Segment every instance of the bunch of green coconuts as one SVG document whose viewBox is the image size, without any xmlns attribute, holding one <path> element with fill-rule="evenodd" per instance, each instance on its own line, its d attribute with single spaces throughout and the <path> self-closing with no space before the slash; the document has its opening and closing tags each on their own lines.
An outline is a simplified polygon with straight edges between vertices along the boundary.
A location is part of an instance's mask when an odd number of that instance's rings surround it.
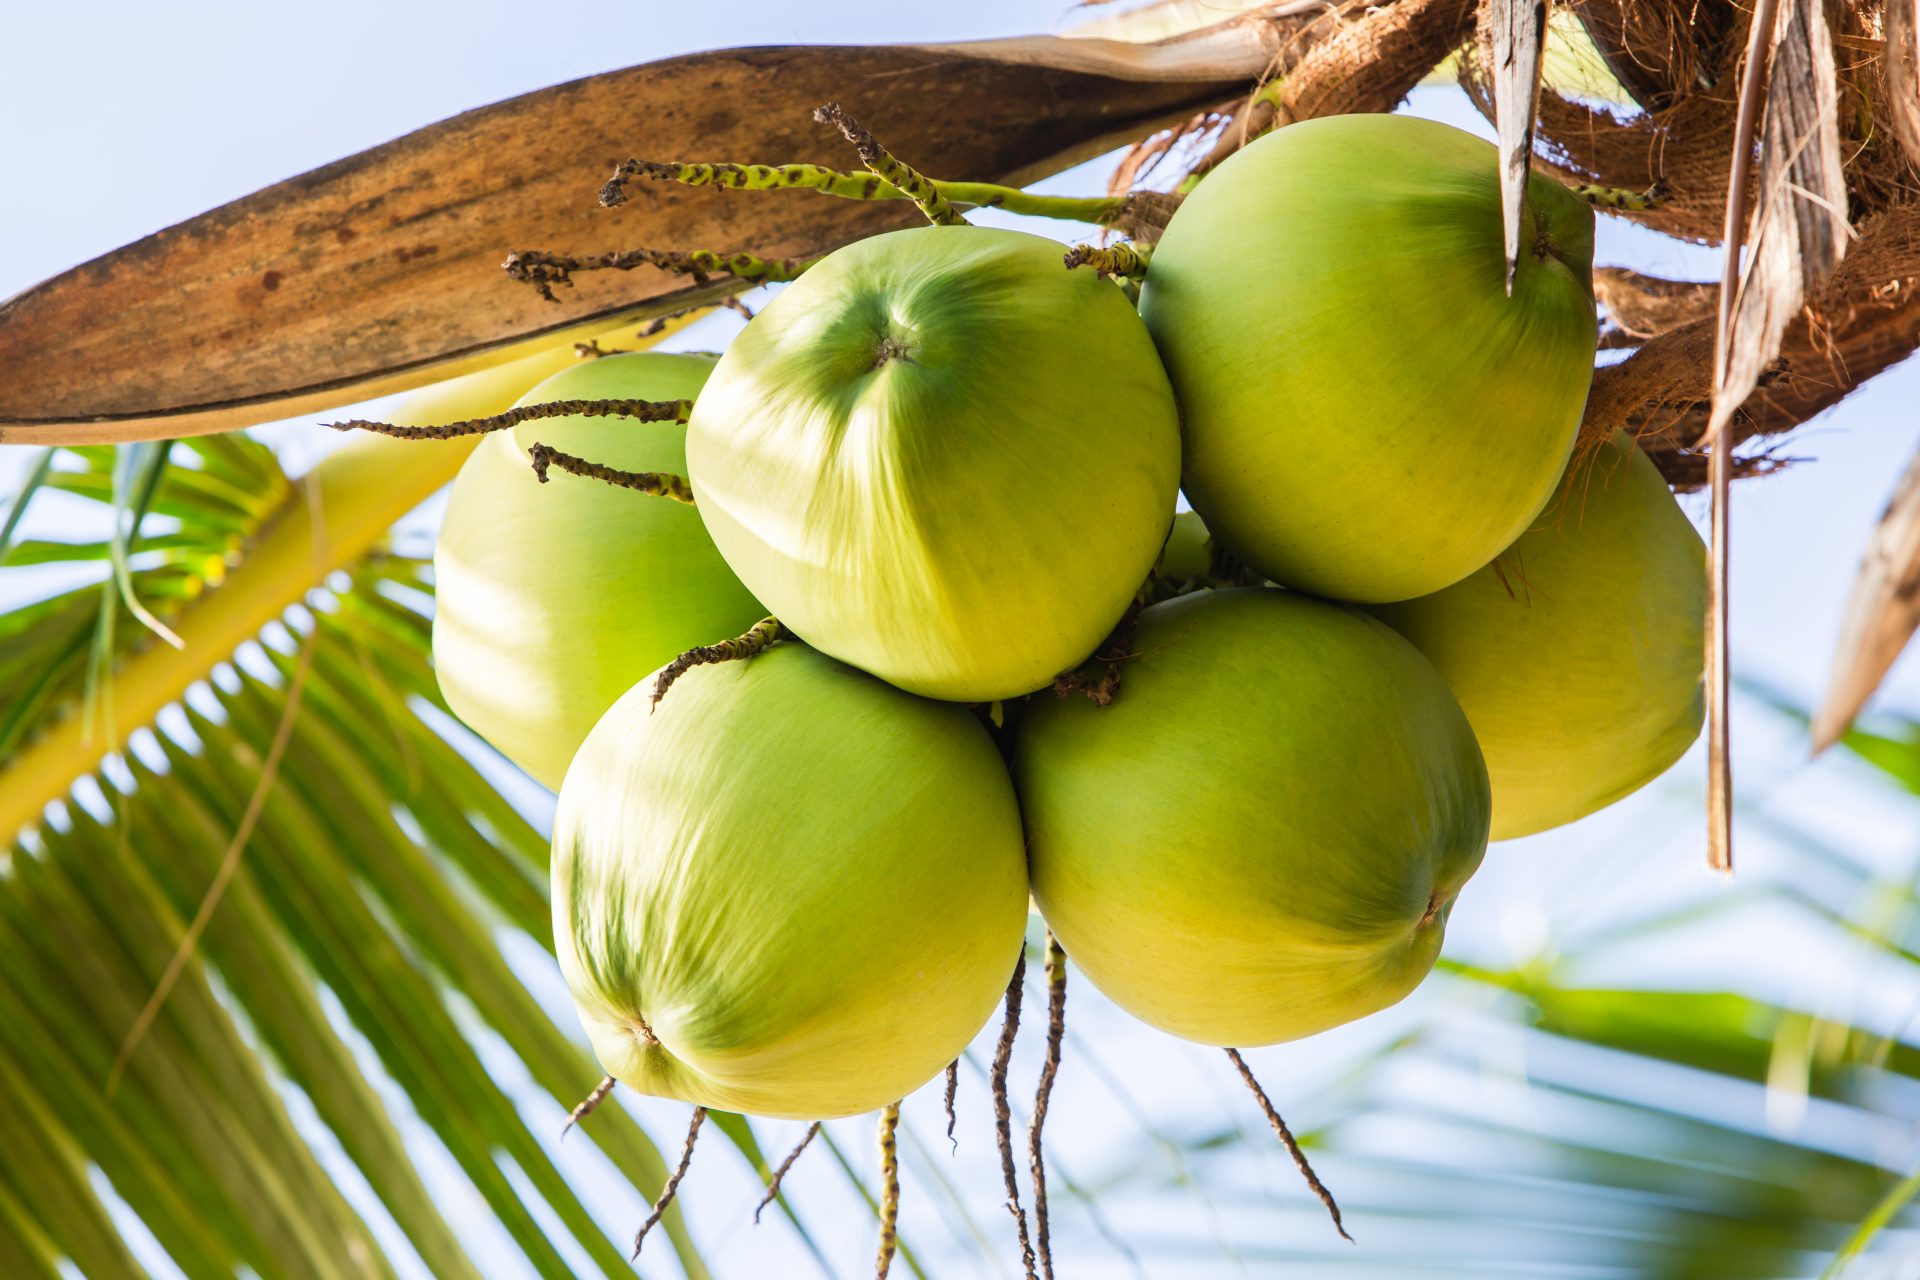
<svg viewBox="0 0 1920 1280">
<path fill-rule="evenodd" d="M 1623 437 L 1569 468 L 1593 367 L 1592 213 L 1574 194 L 1535 175 L 1509 293 L 1494 148 L 1464 132 L 1414 118 L 1367 115 L 1302 122 L 1258 139 L 1208 175 L 1174 212 L 1136 295 L 1090 270 L 1066 270 L 1058 242 L 1010 230 L 943 224 L 870 237 L 823 258 L 765 306 L 721 357 L 635 353 L 582 362 L 532 389 L 524 401 L 693 401 L 686 424 L 552 417 L 486 437 L 455 484 L 437 551 L 436 665 L 450 707 L 559 796 L 552 869 L 555 940 L 566 979 L 606 1072 L 645 1093 L 756 1115 L 816 1120 L 881 1109 L 940 1074 L 990 1019 L 1021 955 L 1031 899 L 1069 958 L 1111 1001 L 1156 1027 L 1209 1046 L 1258 1046 L 1314 1034 L 1398 1002 L 1434 964 L 1451 906 L 1488 844 L 1576 820 L 1648 782 L 1686 750 L 1701 725 L 1704 546 L 1650 461 Z M 574 479 L 543 490 L 525 463 L 535 442 L 629 473 L 684 475 L 692 505 Z"/>
</svg>

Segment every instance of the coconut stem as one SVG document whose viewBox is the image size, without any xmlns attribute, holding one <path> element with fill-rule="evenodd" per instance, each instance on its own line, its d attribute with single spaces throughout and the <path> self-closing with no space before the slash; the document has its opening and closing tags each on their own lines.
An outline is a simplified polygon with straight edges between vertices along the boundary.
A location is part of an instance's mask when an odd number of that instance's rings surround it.
<svg viewBox="0 0 1920 1280">
<path fill-rule="evenodd" d="M 1064 255 L 1063 262 L 1070 269 L 1086 266 L 1093 267 L 1098 274 L 1136 281 L 1144 278 L 1148 270 L 1152 249 L 1148 245 L 1123 243 L 1109 246 L 1075 245 Z"/>
<path fill-rule="evenodd" d="M 563 1140 L 571 1129 L 594 1111 L 616 1087 L 616 1080 L 610 1075 L 604 1077 L 587 1096 L 572 1108 L 561 1132 L 561 1136 Z"/>
<path fill-rule="evenodd" d="M 1040 1267 L 1045 1280 L 1054 1280 L 1050 1251 L 1048 1204 L 1042 1135 L 1051 1093 L 1061 1062 L 1065 1015 L 1067 974 L 1066 955 L 1050 929 L 1045 936 L 1045 971 L 1049 995 L 1049 1015 L 1046 1051 L 1028 1127 L 1029 1160 L 1034 1189 L 1035 1240 Z"/>
<path fill-rule="evenodd" d="M 727 163 L 663 163 L 630 159 L 622 163 L 601 191 L 601 203 L 610 208 L 626 202 L 625 184 L 635 177 L 674 182 L 689 186 L 711 186 L 746 191 L 805 189 L 852 200 L 908 199 L 906 193 L 874 173 L 837 170 L 814 164 L 746 165 Z M 1146 212 L 1149 203 L 1133 196 L 1079 197 L 1043 195 L 1000 184 L 930 179 L 925 180 L 952 205 L 999 208 L 1018 214 L 1106 226 Z"/>
<path fill-rule="evenodd" d="M 533 286 L 547 301 L 557 301 L 553 288 L 573 286 L 573 273 L 600 270 L 626 271 L 645 266 L 692 277 L 698 283 L 706 283 L 709 275 L 726 275 L 758 283 L 789 281 L 803 273 L 814 260 L 787 258 L 763 258 L 750 253 L 707 250 L 673 251 L 638 248 L 590 255 L 564 255 L 535 250 L 510 252 L 502 265 L 510 278 Z"/>
<path fill-rule="evenodd" d="M 657 706 L 677 679 L 694 666 L 749 659 L 773 645 L 778 640 L 791 637 L 776 617 L 768 616 L 738 637 L 683 652 L 659 672 L 655 679 L 650 700 L 650 709 Z"/>
<path fill-rule="evenodd" d="M 637 1232 L 631 1257 L 638 1258 L 648 1233 L 661 1219 L 676 1197 L 679 1185 L 688 1171 L 700 1130 L 708 1111 L 702 1105 L 694 1108 L 679 1165 L 666 1182 L 648 1217 Z"/>
<path fill-rule="evenodd" d="M 589 461 L 537 441 L 528 450 L 534 472 L 540 483 L 548 483 L 550 468 L 556 467 L 565 472 L 654 496 L 670 498 L 690 506 L 696 503 L 689 482 L 683 477 L 673 473 L 625 471 Z"/>
<path fill-rule="evenodd" d="M 1120 688 L 1124 665 L 1132 656 L 1128 649 L 1152 584 L 1151 576 L 1148 583 L 1136 597 L 1102 647 L 1080 668 L 1057 677 L 1053 686 L 1056 697 L 1064 699 L 1077 692 L 1082 693 L 1100 707 L 1111 705 Z M 1098 677 L 1085 668 L 1092 663 L 1104 664 Z"/>
<path fill-rule="evenodd" d="M 897 1226 L 900 1188 L 897 1151 L 897 1130 L 901 1103 L 897 1101 L 881 1110 L 878 1128 L 878 1141 L 881 1165 L 882 1187 L 879 1220 L 879 1240 L 875 1272 L 876 1280 L 886 1280 L 897 1246 Z"/>
<path fill-rule="evenodd" d="M 754 1210 L 754 1223 L 758 1226 L 763 1211 L 778 1198 L 784 1177 L 819 1132 L 821 1124 L 818 1120 L 810 1124 L 802 1138 L 771 1174 L 765 1195 Z"/>
<path fill-rule="evenodd" d="M 1267 1119 L 1311 1189 L 1327 1209 L 1339 1234 L 1350 1243 L 1354 1240 L 1344 1228 L 1341 1212 L 1333 1196 L 1320 1180 L 1289 1129 L 1237 1050 L 1226 1047 L 1225 1052 L 1258 1102 Z"/>
<path fill-rule="evenodd" d="M 959 1062 L 957 1058 L 947 1066 L 945 1076 L 944 1108 L 947 1119 L 946 1134 L 953 1152 L 957 1154 L 957 1140 L 954 1135 L 957 1116 L 955 1106 L 959 1077 Z"/>
<path fill-rule="evenodd" d="M 814 117 L 817 122 L 836 126 L 855 149 L 863 163 L 873 175 L 914 201 L 929 222 L 937 226 L 966 225 L 966 221 L 935 183 L 890 153 L 837 103 L 827 103 L 815 109 Z"/>
<path fill-rule="evenodd" d="M 1005 1014 L 990 1073 L 998 1142 L 1006 1194 L 1006 1207 L 1015 1220 L 1026 1280 L 1036 1280 L 1035 1256 L 1030 1239 L 1026 1215 L 1020 1203 L 1011 1136 L 1011 1116 L 1007 1080 L 1012 1051 L 1018 1031 L 1026 963 L 1023 943 L 1005 998 Z"/>
<path fill-rule="evenodd" d="M 1572 192 L 1596 207 L 1627 212 L 1644 212 L 1657 209 L 1669 202 L 1670 190 L 1663 179 L 1644 189 L 1638 190 L 1582 183 L 1569 186 Z"/>
<path fill-rule="evenodd" d="M 508 430 L 525 422 L 570 416 L 591 417 L 627 417 L 642 422 L 687 422 L 694 402 L 690 400 L 656 401 L 617 399 L 609 400 L 563 400 L 520 406 L 496 415 L 435 425 L 407 426 L 360 419 L 325 424 L 337 431 L 361 430 L 408 441 L 439 440 Z"/>
</svg>

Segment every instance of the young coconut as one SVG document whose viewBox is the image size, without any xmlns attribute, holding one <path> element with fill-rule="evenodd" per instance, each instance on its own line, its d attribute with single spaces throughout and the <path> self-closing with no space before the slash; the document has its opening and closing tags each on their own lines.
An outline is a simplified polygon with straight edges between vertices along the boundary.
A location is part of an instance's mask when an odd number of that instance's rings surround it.
<svg viewBox="0 0 1920 1280">
<path fill-rule="evenodd" d="M 604 1070 L 640 1092 L 765 1116 L 820 1120 L 878 1109 L 910 1093 L 951 1063 L 992 1015 L 1022 949 L 1028 894 L 1019 810 L 1005 767 L 984 726 L 964 708 L 917 699 L 800 644 L 782 643 L 750 659 L 689 667 L 655 707 L 653 681 L 642 681 L 608 711 L 581 746 L 559 796 L 552 873 L 556 953 Z"/>
<path fill-rule="evenodd" d="M 1687 750 L 1702 728 L 1707 558 L 1704 544 L 1653 464 L 1624 434 L 1572 471 L 1556 502 L 1497 561 L 1439 593 L 1373 610 L 1430 658 L 1461 703 L 1484 752 L 1492 784 L 1492 838 L 1503 840 L 1560 826 L 1606 806 L 1661 774 Z"/>
<path fill-rule="evenodd" d="M 544 487 L 529 466 L 528 449 L 537 441 L 620 468 L 684 473 L 685 429 L 671 422 L 640 422 L 614 417 L 564 417 L 530 422 L 483 437 L 453 484 L 435 552 L 437 596 L 432 645 L 440 688 L 456 715 L 545 785 L 557 789 L 576 748 L 603 712 L 636 681 L 688 648 L 739 632 L 766 614 L 722 560 L 693 507 L 570 477 Z M 634 353 L 583 361 L 545 380 L 521 398 L 521 405 L 564 400 L 678 400 L 694 398 L 714 366 L 707 356 Z"/>
<path fill-rule="evenodd" d="M 1063 270 L 1058 242 L 1007 230 L 947 224 L 880 235 L 831 253 L 769 303 L 729 347 L 694 409 L 687 437 L 691 476 L 707 526 L 728 562 L 771 612 L 812 646 L 914 693 L 956 701 L 989 701 L 1033 692 L 1083 660 L 1110 631 L 1153 566 L 1173 513 L 1179 474 L 1178 422 L 1171 390 L 1143 324 L 1118 287 L 1089 273 Z"/>
<path fill-rule="evenodd" d="M 1421 982 L 1438 953 L 1451 903 L 1485 852 L 1489 807 L 1487 775 L 1466 718 L 1430 663 L 1388 627 L 1343 607 L 1266 587 L 1196 592 L 1147 609 L 1139 619 L 1119 696 L 1104 709 L 1084 699 L 1035 699 L 1017 733 L 1014 770 L 1027 828 L 1034 897 L 1068 956 L 1110 999 L 1157 1028 L 1221 1047 L 1262 1045 L 1309 1035 L 1391 1005 Z"/>
<path fill-rule="evenodd" d="M 1496 148 L 1450 126 L 1401 116 L 1359 115 L 1302 121 L 1255 141 L 1208 175 L 1179 207 L 1154 252 L 1140 304 L 1182 405 L 1186 495 L 1214 533 L 1264 577 L 1342 601 L 1391 601 L 1433 592 L 1475 571 L 1525 530 L 1553 493 L 1569 456 L 1588 390 L 1597 333 L 1591 285 L 1592 214 L 1583 200 L 1539 174 L 1529 184 L 1520 261 L 1507 294 Z"/>
</svg>

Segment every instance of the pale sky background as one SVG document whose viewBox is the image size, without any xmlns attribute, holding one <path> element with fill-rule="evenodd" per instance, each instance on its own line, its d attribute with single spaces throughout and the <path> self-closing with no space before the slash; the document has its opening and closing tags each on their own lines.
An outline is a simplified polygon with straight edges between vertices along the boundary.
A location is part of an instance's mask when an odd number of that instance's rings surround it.
<svg viewBox="0 0 1920 1280">
<path fill-rule="evenodd" d="M 842 0 L 832 4 L 370 3 L 294 6 L 237 2 L 56 4 L 0 0 L 0 297 L 222 201 L 465 109 L 580 75 L 701 48 L 746 43 L 936 40 L 1049 30 L 1068 14 L 1064 5 L 985 0 L 957 6 Z M 1809 703 L 1821 694 L 1857 554 L 1920 437 L 1920 365 L 1890 373 L 1794 439 L 1788 453 L 1813 460 L 1777 477 L 1737 485 L 1734 513 L 1735 670 Z M 1495 847 L 1454 914 L 1448 953 L 1492 964 L 1514 963 L 1651 904 L 1708 901 L 1731 892 L 1703 870 L 1698 749 L 1663 780 L 1604 814 L 1560 832 Z M 1059 1164 L 1086 1182 L 1158 1154 L 1123 1117 L 1131 1107 L 1151 1113 L 1168 1133 L 1202 1130 L 1230 1114 L 1256 1138 L 1239 1168 L 1247 1184 L 1301 1206 L 1256 1231 L 1276 1242 L 1324 1229 L 1216 1056 L 1163 1039 L 1098 1006 L 1083 983 L 1051 1133 Z M 1920 1001 L 1911 972 L 1883 975 L 1854 954 L 1809 953 L 1804 925 L 1777 907 L 1742 908 L 1690 941 L 1613 951 L 1580 974 L 1592 982 L 1703 988 L 1731 986 L 1897 1030 Z M 1743 702 L 1735 719 L 1737 778 L 1751 813 L 1743 819 L 1742 883 L 1761 884 L 1787 860 L 1754 820 L 1763 813 L 1795 817 L 1881 865 L 1901 865 L 1920 845 L 1913 805 L 1896 802 L 1844 757 L 1803 766 L 1804 745 L 1769 712 Z M 742 1164 L 714 1139 L 685 1188 L 696 1231 L 724 1277 L 808 1273 L 780 1226 L 743 1230 L 758 1188 Z M 982 1083 L 963 1081 L 960 1156 L 907 1154 L 906 1231 L 929 1255 L 961 1250 L 931 1208 L 937 1167 L 1007 1259 Z M 1251 1055 L 1293 1120 L 1311 1128 L 1322 1089 L 1343 1077 L 1342 1063 L 1453 996 L 1434 982 L 1396 1011 L 1312 1041 Z M 870 1257 L 870 1223 L 820 1152 L 795 1190 L 837 1265 L 857 1274 Z M 1125 1235 L 1246 1235 L 1225 1210 L 1188 1187 L 1149 1204 L 1117 1199 L 1107 1207 Z M 1714 256 L 1607 223 L 1597 261 L 1700 279 L 1716 274 Z M 582 1141 L 563 1148 L 563 1166 L 588 1172 L 590 1202 L 619 1237 L 645 1210 Z M 419 1152 L 463 1230 L 484 1244 L 498 1231 L 426 1139 Z M 1136 1274 L 1070 1210 L 1061 1214 L 1080 1277 Z M 1455 89 L 1418 91 L 1410 109 L 1485 132 Z M 1920 714 L 1920 666 L 1910 655 L 1897 669 L 1880 704 Z M 1427 1243 L 1361 1211 L 1353 1215 L 1367 1241 L 1417 1249 Z M 273 434 L 297 462 L 326 439 L 309 420 Z M 684 1107 L 647 1104 L 642 1118 L 669 1145 L 684 1128 Z M 872 1169 L 865 1120 L 834 1127 L 853 1159 Z M 1050 182 L 1048 189 L 1090 193 L 1108 171 L 1102 162 Z M 1180 1275 L 1256 1274 L 1260 1267 L 1208 1255 Z M 937 1096 L 911 1100 L 908 1121 L 934 1145 Z M 0 605 L 14 601 L 44 581 L 12 570 L 0 577 Z M 59 535 L 72 513 L 51 500 L 29 528 Z M 0 449 L 0 494 L 18 482 L 21 453 Z M 524 1102 L 543 1136 L 559 1128 L 548 1102 Z M 682 339 L 695 348 L 725 340 L 724 318 Z M 503 1244 L 489 1264 L 502 1277 L 528 1274 Z M 564 1001 L 541 957 L 521 957 L 549 995 Z M 1890 1167 L 1912 1167 L 1908 1147 L 1874 1148 Z M 1818 1123 L 1814 1120 L 1755 1112 L 1755 1125 Z M 768 1125 L 768 1147 L 783 1148 L 794 1126 Z M 1017 1061 L 1017 1079 L 1032 1080 L 1031 1042 Z M 667 1274 L 669 1252 L 662 1246 L 647 1272 Z M 1338 1190 L 1339 1160 L 1322 1164 Z M 960 1263 L 937 1274 L 977 1274 Z"/>
</svg>

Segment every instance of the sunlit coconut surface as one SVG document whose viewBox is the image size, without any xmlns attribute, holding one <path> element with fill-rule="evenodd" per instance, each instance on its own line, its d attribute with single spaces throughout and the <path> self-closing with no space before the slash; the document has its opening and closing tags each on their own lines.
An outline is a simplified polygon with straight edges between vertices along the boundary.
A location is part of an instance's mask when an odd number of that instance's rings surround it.
<svg viewBox="0 0 1920 1280">
<path fill-rule="evenodd" d="M 1247 1055 L 1295 1129 L 1336 1139 L 1315 1158 L 1361 1246 L 1340 1243 L 1221 1055 L 1151 1031 L 1072 982 L 1065 1056 L 1047 1127 L 1057 1268 L 1066 1276 L 1633 1276 L 1660 1242 L 1646 1231 L 1689 1167 L 1720 1167 L 1727 1151 L 1655 1145 L 1602 1098 L 1647 1101 L 1908 1172 L 1920 1157 L 1910 1126 L 1870 1126 L 1799 1089 L 1809 1046 L 1777 1043 L 1773 1086 L 1703 1089 L 1701 1077 L 1521 1031 L 1490 987 L 1439 972 L 1401 1006 L 1314 1039 Z M 339 4 L 326 10 L 203 0 L 186 14 L 166 6 L 11 6 L 0 61 L 0 154 L 10 194 L 0 205 L 0 295 L 248 191 L 469 107 L 604 69 L 730 43 L 937 41 L 1047 29 L 1067 18 L 1067 5 L 996 0 L 947 7 L 854 0 L 804 6 L 753 0 L 727 5 Z M 1740 877 L 1731 888 L 1704 870 L 1699 747 L 1643 792 L 1575 826 L 1494 847 L 1452 914 L 1443 963 L 1505 969 L 1577 955 L 1564 979 L 1583 985 L 1738 991 L 1897 1035 L 1920 1009 L 1920 970 L 1854 945 L 1776 889 L 1809 866 L 1808 846 L 1824 844 L 1898 882 L 1920 861 L 1920 807 L 1841 753 L 1808 765 L 1803 734 L 1750 689 L 1735 701 L 1736 778 L 1742 794 Z M 1920 441 L 1920 365 L 1883 375 L 1785 450 L 1818 462 L 1734 489 L 1734 669 L 1755 687 L 1805 708 L 1820 697 L 1854 563 L 1896 477 Z M 873 1223 L 859 1187 L 877 1184 L 872 1118 L 834 1122 L 785 1183 L 818 1254 L 773 1213 L 749 1227 L 761 1184 L 734 1150 L 709 1137 L 680 1196 L 698 1242 L 720 1277 L 862 1274 L 870 1264 Z M 1020 1266 L 1002 1196 L 985 1075 L 993 1027 L 961 1065 L 956 1149 L 948 1149 L 937 1085 L 908 1099 L 902 1116 L 903 1241 L 929 1276 L 1017 1276 Z M 559 1144 L 563 1115 L 500 1044 L 482 1043 L 491 1065 L 614 1240 L 629 1239 L 648 1206 L 593 1149 L 591 1127 Z M 487 1276 L 534 1274 L 397 1088 L 384 1088 L 431 1189 Z M 1718 278 L 1717 256 L 1601 218 L 1596 262 L 1697 279 Z M 293 1114 L 408 1277 L 428 1274 L 301 1097 L 288 1097 Z M 1554 1163 L 1569 1144 L 1644 1156 L 1652 1173 L 1607 1195 L 1581 1195 L 1580 1169 Z M 1028 1025 L 1012 1065 L 1017 1133 L 1039 1068 L 1045 998 L 1036 955 L 1027 975 Z M 516 936 L 511 959 L 566 1027 L 575 1019 L 547 955 Z M 262 430 L 298 471 L 336 442 L 312 417 Z M 1457 88 L 1420 88 L 1405 109 L 1489 135 Z M 68 538 L 85 531 L 83 503 L 43 493 L 26 534 Z M 552 816 L 547 793 L 469 743 L 507 793 L 543 824 Z M 11 606 L 73 580 L 56 567 L 5 571 L 0 606 Z M 1920 659 L 1898 665 L 1877 706 L 1920 714 Z M 666 349 L 720 348 L 741 321 L 722 311 L 682 332 Z M 685 1130 L 686 1107 L 642 1099 L 636 1113 L 665 1148 Z M 1113 165 L 1109 157 L 1041 184 L 1050 193 L 1097 194 Z M 159 1277 L 180 1274 L 116 1200 L 140 1259 Z M 1852 1276 L 1912 1276 L 1917 1242 L 1896 1239 L 1884 1262 Z M 1074 228 L 981 213 L 974 220 L 1072 238 Z M 776 1160 L 804 1126 L 764 1124 L 762 1142 Z M 430 544 L 438 503 L 405 523 L 410 546 Z M 24 451 L 0 451 L 0 493 L 25 471 Z M 669 1249 L 643 1258 L 647 1275 L 672 1273 Z M 582 1042 L 581 1093 L 596 1074 Z"/>
</svg>

